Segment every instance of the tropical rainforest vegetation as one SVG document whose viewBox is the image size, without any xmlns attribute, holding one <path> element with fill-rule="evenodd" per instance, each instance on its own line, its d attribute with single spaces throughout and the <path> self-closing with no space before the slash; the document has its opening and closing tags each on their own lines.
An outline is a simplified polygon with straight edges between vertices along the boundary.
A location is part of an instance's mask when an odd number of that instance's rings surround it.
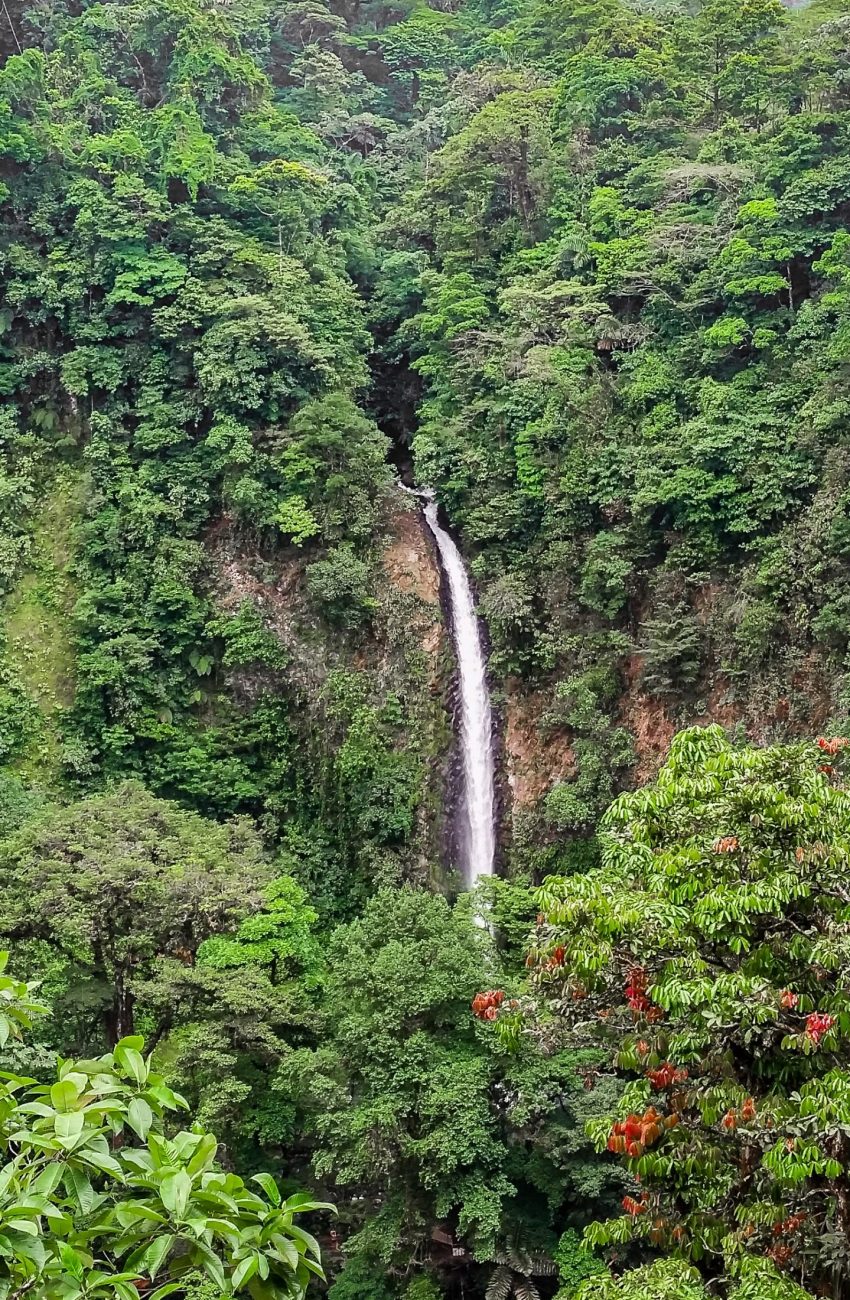
<svg viewBox="0 0 850 1300">
<path fill-rule="evenodd" d="M 366 1300 L 850 1300 L 850 441 L 850 9 L 834 0 L 311 0 L 2 0 L 0 35 L 0 947 L 10 955 L 0 974 L 0 1300 L 299 1299 Z M 432 486 L 467 558 L 487 628 L 500 767 L 499 878 L 464 893 L 455 860 L 452 658 L 429 541 L 397 478 Z"/>
</svg>

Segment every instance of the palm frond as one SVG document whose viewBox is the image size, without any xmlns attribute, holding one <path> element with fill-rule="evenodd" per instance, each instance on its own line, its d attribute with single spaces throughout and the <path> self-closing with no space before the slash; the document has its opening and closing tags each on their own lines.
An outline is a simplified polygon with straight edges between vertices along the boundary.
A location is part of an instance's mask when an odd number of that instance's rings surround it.
<svg viewBox="0 0 850 1300">
<path fill-rule="evenodd" d="M 558 1267 L 554 1261 L 544 1254 L 540 1253 L 532 1255 L 529 1259 L 528 1266 L 522 1271 L 533 1276 L 554 1276 L 558 1271 Z"/>
<path fill-rule="evenodd" d="M 484 1300 L 508 1300 L 512 1287 L 513 1277 L 511 1269 L 503 1265 L 496 1268 L 489 1281 Z"/>
</svg>

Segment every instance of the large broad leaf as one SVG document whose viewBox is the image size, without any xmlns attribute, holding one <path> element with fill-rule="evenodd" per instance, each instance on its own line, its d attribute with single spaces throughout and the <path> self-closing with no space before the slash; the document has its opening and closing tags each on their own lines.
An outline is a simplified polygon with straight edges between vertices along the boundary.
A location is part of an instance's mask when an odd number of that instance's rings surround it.
<svg viewBox="0 0 850 1300">
<path fill-rule="evenodd" d="M 115 1047 L 114 1056 L 117 1063 L 124 1072 L 134 1079 L 137 1084 L 142 1085 L 146 1080 L 148 1071 L 140 1052 L 133 1047 L 125 1046 L 122 1042 Z"/>
<path fill-rule="evenodd" d="M 122 1227 L 131 1227 L 142 1222 L 163 1225 L 168 1221 L 159 1213 L 151 1207 L 141 1202 L 125 1202 L 117 1206 L 115 1210 L 115 1218 Z"/>
<path fill-rule="evenodd" d="M 64 1148 L 71 1149 L 82 1135 L 85 1122 L 85 1117 L 83 1111 L 70 1111 L 66 1113 L 57 1113 L 55 1121 L 55 1129 L 56 1137 Z"/>
<path fill-rule="evenodd" d="M 101 1151 L 88 1149 L 78 1153 L 78 1158 L 98 1169 L 120 1179 L 122 1173 L 121 1166 L 117 1160 Z"/>
<path fill-rule="evenodd" d="M 162 1201 L 166 1208 L 174 1218 L 180 1220 L 184 1217 L 192 1190 L 192 1179 L 185 1170 L 181 1169 L 168 1173 L 163 1179 L 159 1189 Z"/>
<path fill-rule="evenodd" d="M 253 1176 L 253 1181 L 257 1182 L 263 1189 L 272 1205 L 280 1207 L 281 1199 L 280 1191 L 276 1182 L 272 1175 L 267 1172 L 263 1172 Z"/>
<path fill-rule="evenodd" d="M 294 1240 L 301 1243 L 318 1258 L 320 1255 L 320 1248 L 316 1238 L 297 1225 L 291 1224 L 287 1226 L 287 1231 Z"/>
<path fill-rule="evenodd" d="M 315 1201 L 309 1193 L 297 1193 L 286 1199 L 283 1208 L 289 1212 L 313 1212 L 321 1210 L 334 1211 L 335 1207 L 332 1203 Z"/>
<path fill-rule="evenodd" d="M 239 1262 L 234 1270 L 232 1278 L 232 1288 L 235 1293 L 241 1288 L 254 1276 L 258 1269 L 258 1258 L 256 1253 L 252 1252 L 251 1254 Z"/>
<path fill-rule="evenodd" d="M 293 1242 L 287 1238 L 283 1238 L 276 1234 L 275 1239 L 275 1246 L 283 1264 L 295 1272 L 301 1259 L 299 1252 Z"/>
<path fill-rule="evenodd" d="M 321 1264 L 317 1261 L 305 1256 L 300 1259 L 299 1266 L 299 1270 L 305 1269 L 323 1281 L 325 1281 L 325 1273 Z"/>
<path fill-rule="evenodd" d="M 144 1047 L 144 1038 L 139 1035 L 130 1035 L 122 1038 L 117 1044 L 116 1049 L 129 1049 L 141 1052 Z"/>
<path fill-rule="evenodd" d="M 210 1167 L 214 1161 L 217 1152 L 218 1144 L 214 1136 L 206 1133 L 200 1140 L 194 1153 L 187 1166 L 188 1171 L 192 1176 Z"/>
<path fill-rule="evenodd" d="M 75 1080 L 68 1078 L 63 1078 L 52 1085 L 50 1089 L 50 1099 L 53 1106 L 57 1111 L 64 1112 L 72 1110 L 76 1105 L 82 1089 Z"/>
<path fill-rule="evenodd" d="M 78 1281 L 82 1280 L 84 1272 L 84 1261 L 82 1257 L 72 1246 L 65 1242 L 59 1242 L 59 1253 L 63 1269 Z"/>
<path fill-rule="evenodd" d="M 153 1114 L 147 1102 L 142 1097 L 136 1097 L 130 1102 L 127 1112 L 127 1120 L 131 1128 L 135 1131 L 142 1141 L 145 1140 L 153 1122 Z"/>
<path fill-rule="evenodd" d="M 80 1211 L 84 1215 L 88 1215 L 94 1207 L 97 1196 L 86 1173 L 82 1170 L 72 1165 L 65 1165 L 62 1177 L 66 1193 L 77 1201 Z M 62 1165 L 56 1166 L 62 1170 Z"/>
<path fill-rule="evenodd" d="M 202 1243 L 197 1243 L 194 1247 L 192 1254 L 195 1262 L 199 1264 L 215 1284 L 223 1291 L 228 1290 L 224 1268 L 221 1261 L 213 1251 Z"/>
<path fill-rule="evenodd" d="M 150 1244 L 144 1254 L 141 1264 L 142 1269 L 154 1280 L 173 1246 L 176 1237 L 172 1234 L 158 1236 Z"/>
<path fill-rule="evenodd" d="M 52 1162 L 43 1169 L 33 1183 L 33 1190 L 42 1195 L 47 1196 L 51 1195 L 62 1180 L 64 1169 L 63 1163 L 58 1162 Z"/>
<path fill-rule="evenodd" d="M 23 1233 L 29 1236 L 39 1237 L 39 1229 L 37 1224 L 34 1220 L 25 1218 L 9 1218 L 5 1225 L 8 1231 Z"/>
</svg>

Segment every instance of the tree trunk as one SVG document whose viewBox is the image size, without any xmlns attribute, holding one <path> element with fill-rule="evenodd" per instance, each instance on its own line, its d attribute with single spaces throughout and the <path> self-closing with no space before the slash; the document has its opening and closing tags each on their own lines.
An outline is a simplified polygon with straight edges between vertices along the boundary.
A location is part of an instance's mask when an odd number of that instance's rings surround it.
<svg viewBox="0 0 850 1300">
<path fill-rule="evenodd" d="M 107 1024 L 107 1033 L 110 1047 L 114 1047 L 119 1040 L 134 1033 L 134 998 L 132 992 L 128 989 L 123 971 L 119 970 L 115 974 L 113 1006 Z"/>
</svg>

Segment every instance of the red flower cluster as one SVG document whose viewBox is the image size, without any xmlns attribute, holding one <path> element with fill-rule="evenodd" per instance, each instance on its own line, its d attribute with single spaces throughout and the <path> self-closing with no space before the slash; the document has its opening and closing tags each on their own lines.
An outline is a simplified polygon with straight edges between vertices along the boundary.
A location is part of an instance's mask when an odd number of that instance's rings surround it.
<svg viewBox="0 0 850 1300">
<path fill-rule="evenodd" d="M 497 990 L 493 990 L 484 993 L 480 993 L 473 999 L 472 1006 L 473 1014 L 480 1020 L 494 1021 L 498 1015 L 498 1010 L 505 998 L 504 992 Z"/>
<path fill-rule="evenodd" d="M 684 1068 L 676 1068 L 670 1061 L 666 1061 L 656 1069 L 647 1071 L 646 1076 L 654 1088 L 661 1090 L 668 1088 L 675 1083 L 683 1083 L 688 1077 L 688 1070 Z"/>
<path fill-rule="evenodd" d="M 813 1013 L 806 1018 L 806 1036 L 812 1040 L 817 1046 L 821 1040 L 835 1025 L 835 1017 L 829 1014 Z"/>
<path fill-rule="evenodd" d="M 824 752 L 832 756 L 836 755 L 850 743 L 847 738 L 843 737 L 827 738 L 819 737 L 816 742 L 819 748 Z"/>
<path fill-rule="evenodd" d="M 676 1115 L 664 1116 L 651 1105 L 642 1115 L 631 1114 L 625 1120 L 616 1122 L 613 1127 L 607 1143 L 607 1149 L 612 1152 L 627 1155 L 632 1158 L 637 1158 L 666 1131 L 676 1126 L 679 1121 Z"/>
<path fill-rule="evenodd" d="M 732 835 L 718 838 L 713 844 L 713 851 L 717 853 L 729 853 L 735 851 L 739 846 L 739 841 L 737 837 Z"/>
<path fill-rule="evenodd" d="M 646 971 L 642 967 L 634 966 L 629 970 L 629 981 L 625 988 L 625 994 L 631 1010 L 635 1013 L 645 1012 L 651 1005 L 646 995 L 647 979 Z"/>
<path fill-rule="evenodd" d="M 783 1267 L 789 1262 L 792 1257 L 794 1252 L 790 1246 L 781 1244 L 775 1246 L 767 1252 L 768 1257 L 779 1267 Z"/>
<path fill-rule="evenodd" d="M 622 1199 L 622 1205 L 625 1211 L 630 1215 L 634 1217 L 646 1211 L 647 1206 L 643 1198 L 639 1201 L 628 1195 Z"/>
<path fill-rule="evenodd" d="M 790 990 L 784 990 L 781 995 L 780 1000 L 780 1005 L 783 1009 L 792 1010 L 796 1008 L 799 1002 L 799 998 L 797 994 Z"/>
<path fill-rule="evenodd" d="M 721 1124 L 728 1131 L 735 1131 L 740 1121 L 747 1122 L 753 1120 L 756 1114 L 756 1105 L 753 1097 L 747 1097 L 739 1111 L 735 1108 L 730 1109 L 723 1117 Z"/>
<path fill-rule="evenodd" d="M 721 1122 L 723 1127 L 729 1131 L 733 1131 L 737 1128 L 739 1121 L 748 1122 L 755 1118 L 756 1112 L 756 1105 L 753 1097 L 747 1097 L 741 1107 L 740 1111 L 734 1108 L 726 1112 Z"/>
<path fill-rule="evenodd" d="M 772 1230 L 774 1236 L 783 1236 L 793 1234 L 805 1221 L 808 1216 L 804 1213 L 799 1213 L 788 1217 L 784 1221 L 775 1223 Z"/>
</svg>

